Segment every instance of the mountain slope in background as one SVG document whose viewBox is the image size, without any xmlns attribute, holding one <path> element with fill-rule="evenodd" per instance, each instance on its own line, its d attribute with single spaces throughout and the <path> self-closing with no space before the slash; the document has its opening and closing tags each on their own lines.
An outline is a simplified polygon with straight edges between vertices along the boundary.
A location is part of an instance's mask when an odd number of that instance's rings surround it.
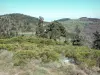
<svg viewBox="0 0 100 75">
<path fill-rule="evenodd" d="M 91 24 L 95 24 L 94 25 L 98 23 L 99 25 L 100 23 L 100 19 L 94 18 L 80 17 L 82 18 L 76 19 L 67 19 L 69 18 L 65 19 L 60 19 L 56 21 L 60 21 L 58 22 L 62 23 L 62 25 L 68 30 L 66 31 L 73 32 L 74 32 L 75 26 L 76 28 L 77 24 L 82 31 L 86 25 L 87 26 Z"/>
<path fill-rule="evenodd" d="M 38 19 L 34 17 L 29 16 L 17 13 L 13 13 L 15 14 L 11 14 L 1 15 L 0 18 L 0 27 L 4 28 L 2 27 L 8 27 L 8 29 L 15 26 L 18 30 L 23 31 L 34 31 L 36 26 L 38 22 Z"/>
<path fill-rule="evenodd" d="M 56 20 L 57 21 L 67 21 L 72 19 L 69 18 L 64 18 Z"/>
<path fill-rule="evenodd" d="M 36 27 L 38 23 L 38 18 L 32 17 L 30 16 L 17 13 L 12 13 L 14 14 L 10 14 L 2 15 L 0 17 L 0 26 L 2 31 L 2 29 L 5 30 L 12 30 L 10 29 L 16 30 L 20 32 L 35 32 Z M 92 29 L 90 27 L 95 28 L 94 29 L 95 30 L 99 29 L 98 25 L 99 27 L 100 25 L 99 26 L 100 22 L 100 19 L 94 18 L 80 17 L 82 18 L 76 19 L 64 18 L 56 20 L 57 21 L 61 23 L 62 23 L 62 24 L 66 29 L 68 32 L 73 33 L 74 33 L 74 30 L 77 25 L 78 25 L 82 32 L 86 33 L 85 29 L 89 31 L 90 32 L 92 32 Z M 47 25 L 51 22 L 44 22 L 44 25 Z M 98 27 L 96 28 L 93 27 Z"/>
<path fill-rule="evenodd" d="M 85 39 L 87 43 L 85 43 L 86 45 L 91 46 L 94 39 L 94 37 L 93 32 L 94 34 L 97 30 L 100 34 L 100 23 L 96 23 L 94 24 L 90 24 L 84 27 L 83 32 L 82 32 Z"/>
</svg>

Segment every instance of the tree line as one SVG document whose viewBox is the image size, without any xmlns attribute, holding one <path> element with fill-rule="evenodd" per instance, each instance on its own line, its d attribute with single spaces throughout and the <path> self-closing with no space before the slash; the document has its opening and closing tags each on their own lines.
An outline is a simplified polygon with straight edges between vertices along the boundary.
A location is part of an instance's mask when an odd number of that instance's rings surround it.
<svg viewBox="0 0 100 75">
<path fill-rule="evenodd" d="M 56 41 L 58 39 L 60 39 L 60 37 L 64 37 L 65 38 L 64 42 L 66 43 L 68 41 L 67 37 L 71 34 L 68 34 L 67 30 L 66 32 L 66 29 L 60 22 L 56 21 L 50 22 L 48 25 L 44 26 L 44 21 L 42 17 L 39 17 L 38 22 L 37 20 L 38 23 L 36 29 L 36 36 L 50 39 L 54 39 Z M 12 20 L 7 19 L 9 18 L 2 18 L 1 20 L 0 18 L 0 23 L 1 21 L 0 26 L 1 26 L 0 31 L 0 38 L 5 37 L 11 37 L 18 36 L 18 31 L 19 33 L 18 26 L 13 22 L 12 21 Z M 73 33 L 71 39 L 72 45 L 76 46 L 80 46 L 83 45 L 82 42 L 84 40 L 86 40 L 81 37 L 83 36 L 80 36 L 81 32 L 80 28 L 78 27 L 80 26 L 77 26 L 75 27 L 74 36 Z M 92 44 L 92 48 L 99 49 L 100 49 L 100 33 L 97 31 L 93 33 L 94 37 L 94 40 Z M 9 22 L 9 26 L 8 24 Z"/>
<path fill-rule="evenodd" d="M 60 37 L 64 37 L 65 39 L 64 43 L 65 42 L 66 44 L 67 40 L 68 39 L 66 39 L 68 35 L 66 30 L 64 26 L 60 23 L 58 21 L 54 21 L 47 25 L 47 27 L 44 27 L 43 24 L 43 18 L 40 17 L 38 23 L 36 30 L 36 36 L 42 37 L 45 38 L 43 37 L 50 39 L 54 39 L 56 41 L 58 39 L 60 39 Z M 82 39 L 84 38 L 80 35 L 81 33 L 81 31 L 78 25 L 75 27 L 75 34 L 73 35 L 71 40 L 72 44 L 72 45 L 76 46 L 80 46 L 84 44 L 82 42 L 86 39 Z M 94 42 L 93 40 L 92 48 L 96 49 L 100 49 L 100 33 L 97 31 L 93 33 L 94 37 Z"/>
</svg>

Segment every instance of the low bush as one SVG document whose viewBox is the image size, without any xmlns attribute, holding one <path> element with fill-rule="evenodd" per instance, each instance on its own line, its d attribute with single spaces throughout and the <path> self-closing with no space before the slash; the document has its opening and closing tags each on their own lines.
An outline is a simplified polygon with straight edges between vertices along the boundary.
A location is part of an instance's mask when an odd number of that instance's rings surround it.
<svg viewBox="0 0 100 75">
<path fill-rule="evenodd" d="M 14 61 L 14 65 L 21 65 L 25 64 L 32 59 L 39 59 L 37 58 L 41 59 L 41 61 L 45 63 L 53 61 L 57 61 L 59 58 L 59 54 L 57 52 L 49 50 L 21 50 L 16 52 L 15 52 L 13 57 Z"/>
<path fill-rule="evenodd" d="M 22 65 L 26 64 L 29 60 L 33 59 L 38 58 L 38 53 L 36 51 L 28 50 L 22 50 L 15 52 L 15 53 L 13 57 L 14 63 L 14 65 Z"/>
<path fill-rule="evenodd" d="M 88 48 L 83 46 L 84 47 L 79 47 L 77 46 L 75 47 L 71 46 L 73 47 L 68 48 L 70 47 L 66 47 L 65 52 L 65 56 L 71 58 L 75 58 L 73 59 L 77 62 L 75 63 L 80 65 L 81 64 L 87 64 L 89 67 L 96 66 L 97 62 L 98 63 L 97 59 L 98 60 L 100 56 L 100 51 L 91 49 Z"/>
<path fill-rule="evenodd" d="M 40 38 L 36 37 L 38 38 L 34 37 L 31 37 L 26 40 L 31 43 L 42 44 L 48 45 L 52 45 L 56 44 L 56 42 L 52 40 L 44 38 Z"/>
<path fill-rule="evenodd" d="M 14 60 L 18 60 L 15 63 L 17 62 L 18 65 L 25 61 L 26 59 L 29 60 L 32 58 L 32 59 L 35 58 L 35 59 L 40 58 L 42 62 L 46 62 L 44 63 L 48 62 L 55 61 L 59 59 L 59 55 L 62 54 L 62 55 L 67 57 L 70 58 L 74 58 L 74 60 L 80 64 L 83 63 L 81 64 L 86 64 L 90 66 L 96 66 L 96 65 L 100 66 L 100 50 L 96 50 L 88 48 L 89 47 L 79 46 L 75 46 L 63 44 L 62 42 L 57 42 L 56 40 L 56 42 L 53 40 L 43 38 L 33 37 L 18 36 L 18 37 L 9 38 L 5 39 L 0 39 L 0 49 L 3 49 L 15 52 L 14 56 Z M 17 59 L 18 58 L 20 59 Z"/>
<path fill-rule="evenodd" d="M 10 43 L 10 40 L 8 39 L 0 39 L 0 44 L 5 44 Z"/>
<path fill-rule="evenodd" d="M 26 39 L 27 42 L 34 43 L 39 43 L 39 38 L 37 37 L 38 38 L 34 37 L 30 37 Z"/>
<path fill-rule="evenodd" d="M 11 44 L 0 44 L 0 49 L 2 49 L 12 51 L 16 49 L 17 47 L 17 45 Z"/>
<path fill-rule="evenodd" d="M 10 38 L 10 41 L 14 43 L 17 42 L 21 43 L 26 41 L 26 37 L 22 36 L 20 36 L 16 37 Z"/>
<path fill-rule="evenodd" d="M 39 54 L 39 55 L 43 63 L 44 62 L 45 63 L 55 61 L 59 60 L 59 55 L 56 51 L 47 49 L 46 49 Z"/>
</svg>

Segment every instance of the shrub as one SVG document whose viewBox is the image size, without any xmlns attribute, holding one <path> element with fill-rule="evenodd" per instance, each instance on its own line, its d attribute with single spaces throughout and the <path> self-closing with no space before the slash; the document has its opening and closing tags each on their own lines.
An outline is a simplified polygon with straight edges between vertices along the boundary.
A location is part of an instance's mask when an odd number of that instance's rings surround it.
<svg viewBox="0 0 100 75">
<path fill-rule="evenodd" d="M 10 38 L 10 41 L 14 43 L 17 42 L 21 43 L 26 41 L 26 37 L 22 36 L 20 36 L 16 37 Z"/>
<path fill-rule="evenodd" d="M 5 39 L 0 39 L 0 44 L 6 44 L 11 43 L 11 40 L 7 38 Z"/>
<path fill-rule="evenodd" d="M 37 50 L 37 46 L 36 48 L 37 45 L 33 43 L 32 43 L 24 42 L 26 43 L 21 43 L 20 46 L 22 50 Z"/>
<path fill-rule="evenodd" d="M 37 37 L 38 38 L 32 37 L 28 38 L 27 37 L 26 41 L 32 43 L 39 43 L 39 38 Z"/>
<path fill-rule="evenodd" d="M 43 63 L 44 62 L 45 63 L 58 60 L 59 58 L 59 54 L 53 50 L 50 50 L 46 49 L 38 55 L 40 56 L 40 57 Z"/>
<path fill-rule="evenodd" d="M 83 47 L 74 46 L 76 47 L 71 46 L 73 47 L 69 46 L 66 46 L 65 52 L 65 56 L 70 58 L 74 58 L 74 59 L 77 65 L 78 63 L 79 65 L 82 64 L 86 64 L 90 67 L 95 66 L 97 64 L 97 60 L 98 60 L 100 56 L 100 52 L 96 50 L 96 51 L 88 48 L 86 47 L 81 46 Z"/>
<path fill-rule="evenodd" d="M 15 52 L 15 53 L 13 57 L 14 61 L 14 65 L 24 65 L 25 64 L 32 59 L 36 59 L 40 58 L 42 62 L 47 63 L 48 62 L 55 61 L 59 59 L 59 54 L 56 52 L 52 50 L 33 50 L 35 51 L 31 50 L 22 50 Z"/>
<path fill-rule="evenodd" d="M 55 42 L 53 40 L 47 39 L 42 39 L 41 38 L 40 43 L 47 45 L 55 45 Z"/>
<path fill-rule="evenodd" d="M 29 60 L 33 59 L 38 58 L 38 53 L 34 51 L 30 50 L 22 50 L 15 52 L 15 53 L 13 57 L 14 63 L 14 65 L 18 65 L 16 66 L 21 65 L 22 65 L 26 64 Z"/>
<path fill-rule="evenodd" d="M 96 66 L 100 67 L 100 51 L 99 50 L 95 50 L 92 54 L 92 61 L 93 59 L 96 60 Z"/>
<path fill-rule="evenodd" d="M 15 50 L 17 46 L 13 44 L 0 44 L 0 49 L 3 49 L 11 51 L 11 50 Z"/>
</svg>

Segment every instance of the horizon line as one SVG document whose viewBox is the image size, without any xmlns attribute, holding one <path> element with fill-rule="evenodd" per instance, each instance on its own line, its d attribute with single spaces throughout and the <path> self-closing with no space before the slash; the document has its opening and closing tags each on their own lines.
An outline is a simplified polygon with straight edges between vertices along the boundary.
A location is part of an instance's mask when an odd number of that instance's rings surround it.
<svg viewBox="0 0 100 75">
<path fill-rule="evenodd" d="M 74 19 L 87 18 L 93 18 L 100 19 L 99 17 L 92 17 L 82 16 L 77 18 L 73 17 L 75 18 L 69 17 L 63 17 L 55 19 L 47 20 L 45 19 L 46 18 L 41 15 L 40 15 L 40 17 L 41 16 L 44 18 L 44 21 L 51 22 L 57 20 L 64 19 L 68 19 L 66 18 L 70 19 Z M 0 14 L 0 16 L 12 14 L 20 14 L 28 16 L 33 17 L 38 19 L 39 17 L 38 15 L 38 17 L 36 16 L 30 15 L 30 14 L 18 13 L 3 13 L 5 14 Z M 48 16 L 48 18 L 49 18 L 49 17 Z"/>
</svg>

